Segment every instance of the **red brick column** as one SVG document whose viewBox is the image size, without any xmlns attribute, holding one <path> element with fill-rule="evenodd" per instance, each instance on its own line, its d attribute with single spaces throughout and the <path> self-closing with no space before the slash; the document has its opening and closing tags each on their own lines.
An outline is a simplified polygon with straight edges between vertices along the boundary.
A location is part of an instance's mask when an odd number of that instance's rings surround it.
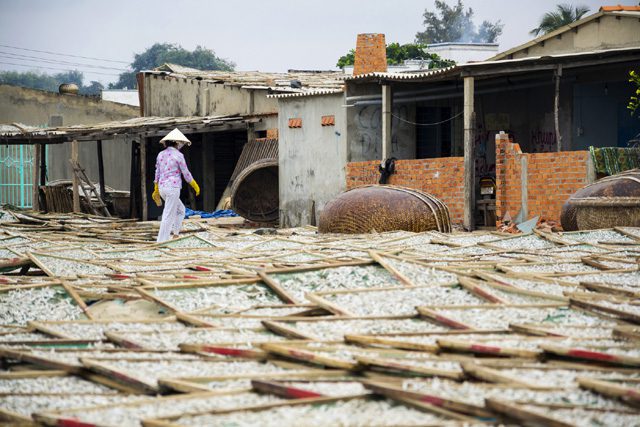
<svg viewBox="0 0 640 427">
<path fill-rule="evenodd" d="M 358 34 L 357 39 L 356 50 L 354 64 L 354 75 L 364 74 L 372 72 L 387 72 L 386 46 L 384 34 Z"/>
</svg>

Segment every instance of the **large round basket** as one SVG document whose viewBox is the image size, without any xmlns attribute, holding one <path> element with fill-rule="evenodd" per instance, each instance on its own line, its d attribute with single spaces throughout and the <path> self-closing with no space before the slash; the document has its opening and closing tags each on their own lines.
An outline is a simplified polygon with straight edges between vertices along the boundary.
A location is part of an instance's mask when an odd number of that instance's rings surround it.
<svg viewBox="0 0 640 427">
<path fill-rule="evenodd" d="M 576 210 L 576 221 L 579 230 L 584 230 L 606 228 L 612 228 L 618 226 L 640 227 L 640 197 L 588 197 L 584 198 L 572 199 L 572 204 Z"/>
<path fill-rule="evenodd" d="M 445 232 L 451 232 L 451 222 L 448 208 L 444 203 L 432 195 L 421 191 L 401 187 L 386 185 L 373 185 L 356 188 L 341 194 L 325 206 L 320 215 L 318 229 L 322 233 L 368 233 L 374 231 L 381 232 L 399 230 L 418 232 L 434 230 Z"/>
<path fill-rule="evenodd" d="M 233 210 L 239 215 L 252 221 L 270 223 L 277 222 L 279 215 L 279 194 L 278 171 L 278 159 L 263 159 L 253 163 L 238 174 L 232 186 L 231 193 L 231 205 Z"/>
<path fill-rule="evenodd" d="M 639 226 L 640 208 L 637 203 L 640 198 L 640 170 L 634 169 L 611 176 L 605 177 L 576 191 L 567 201 L 563 207 L 561 215 L 561 222 L 565 231 L 584 230 L 591 229 L 608 228 L 616 226 Z"/>
</svg>

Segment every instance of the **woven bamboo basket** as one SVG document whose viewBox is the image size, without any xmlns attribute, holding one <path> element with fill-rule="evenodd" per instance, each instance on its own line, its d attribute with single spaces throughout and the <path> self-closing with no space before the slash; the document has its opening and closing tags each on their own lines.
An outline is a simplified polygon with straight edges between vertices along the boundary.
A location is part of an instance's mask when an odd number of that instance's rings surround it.
<svg viewBox="0 0 640 427">
<path fill-rule="evenodd" d="M 239 215 L 251 221 L 269 223 L 278 222 L 279 212 L 278 159 L 263 159 L 253 163 L 242 171 L 235 179 L 231 191 L 231 205 L 233 210 Z"/>
<path fill-rule="evenodd" d="M 640 227 L 640 197 L 584 197 L 586 198 L 573 199 L 572 204 L 576 209 L 576 221 L 579 230 L 585 230 L 605 228 L 612 228 L 618 226 Z"/>
<path fill-rule="evenodd" d="M 568 199 L 563 205 L 561 209 L 561 213 L 560 217 L 561 225 L 564 231 L 577 231 L 578 229 L 576 215 L 577 214 L 576 207 L 571 203 L 572 199 Z"/>
<path fill-rule="evenodd" d="M 603 178 L 582 188 L 572 195 L 563 206 L 561 216 L 561 223 L 565 231 L 583 230 L 605 228 L 611 228 L 617 226 L 640 226 L 640 169 L 634 169 L 619 174 Z"/>
<path fill-rule="evenodd" d="M 326 205 L 320 216 L 318 229 L 322 233 L 368 233 L 374 230 L 378 232 L 401 230 L 416 232 L 435 230 L 442 232 L 451 232 L 450 214 L 447 206 L 441 201 L 432 195 L 417 190 L 387 185 L 372 185 L 355 188 L 340 195 Z"/>
</svg>

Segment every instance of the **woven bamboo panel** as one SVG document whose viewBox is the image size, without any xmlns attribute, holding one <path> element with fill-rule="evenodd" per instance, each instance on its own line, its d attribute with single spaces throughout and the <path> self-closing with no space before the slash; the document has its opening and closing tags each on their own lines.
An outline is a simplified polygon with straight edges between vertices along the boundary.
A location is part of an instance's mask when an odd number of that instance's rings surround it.
<svg viewBox="0 0 640 427">
<path fill-rule="evenodd" d="M 451 232 L 451 224 L 449 211 L 446 205 L 434 196 L 420 191 L 401 187 L 373 185 L 355 188 L 342 194 L 327 204 L 320 216 L 319 227 L 319 233 L 368 233 L 373 230 L 380 232 L 399 230 L 418 232 L 433 230 L 444 232 Z"/>
<path fill-rule="evenodd" d="M 231 202 L 233 210 L 241 216 L 252 221 L 261 222 L 274 222 L 278 220 L 279 210 L 278 165 L 277 159 L 262 159 L 252 164 L 239 173 L 234 182 L 231 190 L 232 196 Z"/>
</svg>

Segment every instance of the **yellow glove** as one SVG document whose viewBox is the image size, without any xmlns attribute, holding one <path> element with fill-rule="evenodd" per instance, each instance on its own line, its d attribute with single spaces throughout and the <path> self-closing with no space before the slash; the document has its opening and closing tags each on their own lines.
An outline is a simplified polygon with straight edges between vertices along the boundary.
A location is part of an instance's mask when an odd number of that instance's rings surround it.
<svg viewBox="0 0 640 427">
<path fill-rule="evenodd" d="M 195 192 L 196 196 L 199 196 L 200 192 L 200 188 L 194 178 L 190 183 L 189 183 L 191 187 L 192 187 Z"/>
<path fill-rule="evenodd" d="M 154 190 L 152 194 L 152 198 L 158 207 L 162 205 L 162 201 L 161 197 L 159 193 L 158 184 L 156 183 L 154 183 Z"/>
</svg>

